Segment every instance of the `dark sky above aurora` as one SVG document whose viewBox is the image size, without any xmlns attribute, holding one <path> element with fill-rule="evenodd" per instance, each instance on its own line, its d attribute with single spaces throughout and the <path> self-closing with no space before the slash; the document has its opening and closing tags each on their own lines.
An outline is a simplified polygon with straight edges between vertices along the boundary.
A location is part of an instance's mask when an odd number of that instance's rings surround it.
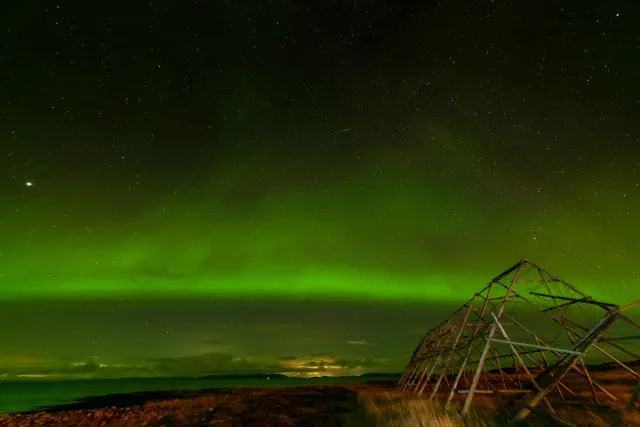
<svg viewBox="0 0 640 427">
<path fill-rule="evenodd" d="M 640 55 L 639 6 L 627 1 L 594 2 L 414 1 L 233 1 L 69 2 L 11 2 L 0 17 L 0 316 L 1 332 L 0 375 L 96 376 L 189 375 L 217 372 L 283 372 L 306 375 L 401 371 L 421 336 L 493 277 L 525 256 L 594 296 L 622 304 L 640 297 L 639 245 L 640 169 Z"/>
</svg>

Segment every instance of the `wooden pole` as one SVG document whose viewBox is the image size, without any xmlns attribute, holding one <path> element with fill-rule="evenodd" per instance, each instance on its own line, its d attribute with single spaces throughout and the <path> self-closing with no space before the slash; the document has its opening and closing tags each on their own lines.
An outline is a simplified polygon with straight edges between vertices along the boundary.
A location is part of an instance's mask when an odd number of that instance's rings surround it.
<svg viewBox="0 0 640 427">
<path fill-rule="evenodd" d="M 571 323 L 586 331 L 588 330 L 577 324 L 566 319 L 564 321 L 560 321 L 543 310 L 538 310 L 541 312 L 567 331 L 571 332 L 580 338 L 583 337 L 565 323 Z M 622 399 L 606 387 L 606 386 L 595 379 L 591 378 L 594 385 L 612 400 L 620 400 Z M 594 344 L 593 348 L 599 351 L 605 355 L 625 369 L 630 371 L 634 375 L 640 379 L 640 376 L 617 359 Z M 508 313 L 504 313 L 508 318 L 517 325 L 519 326 L 531 336 L 536 336 Z M 562 382 L 562 381 L 558 381 L 557 384 L 574 396 L 577 394 Z M 579 367 L 574 365 L 574 370 L 580 375 L 586 378 L 586 374 Z M 548 345 L 541 339 L 537 338 L 538 342 L 544 345 Z M 550 350 L 555 356 L 560 357 L 560 353 Z M 563 400 L 565 399 L 559 387 L 558 390 Z M 606 342 L 610 341 L 601 337 L 600 341 Z M 527 301 L 531 305 L 535 308 L 538 308 L 534 305 Z M 513 294 L 517 294 L 514 290 Z"/>
<path fill-rule="evenodd" d="M 421 361 L 415 360 L 407 377 L 404 383 L 403 384 L 402 389 L 405 390 L 407 389 L 414 379 L 417 371 L 421 365 Z"/>
<path fill-rule="evenodd" d="M 398 383 L 398 387 L 402 389 L 406 388 L 407 383 L 409 382 L 416 371 L 416 364 L 421 365 L 420 359 L 425 347 L 429 345 L 428 339 L 448 320 L 445 320 L 435 327 L 431 329 L 424 334 L 414 351 Z M 475 297 L 475 294 L 468 302 L 464 304 L 450 316 L 450 318 L 455 316 L 459 312 L 463 310 Z M 486 288 L 479 292 L 483 292 Z"/>
<path fill-rule="evenodd" d="M 450 335 L 449 335 L 446 340 L 442 348 L 442 349 L 438 355 L 435 359 L 433 364 L 430 369 L 428 374 L 424 379 L 422 385 L 418 391 L 418 396 L 421 396 L 433 373 L 436 367 L 438 366 L 440 359 L 446 348 L 447 343 L 450 337 Z"/>
<path fill-rule="evenodd" d="M 588 369 L 583 357 L 579 358 L 579 362 L 586 375 L 588 382 L 590 386 L 593 398 L 596 403 L 599 404 L 599 400 L 591 377 L 588 371 Z M 567 334 L 572 345 L 575 343 L 575 339 L 569 330 L 564 330 Z"/>
<path fill-rule="evenodd" d="M 582 356 L 571 354 L 561 358 L 538 377 L 548 374 L 557 369 L 558 372 L 554 375 L 552 380 L 541 390 L 536 394 L 526 407 L 521 409 L 514 418 L 513 421 L 521 420 L 527 417 L 531 412 L 531 408 L 535 408 L 546 396 L 552 389 L 558 381 L 562 380 L 567 373 L 571 370 Z M 595 343 L 614 322 L 621 315 L 616 311 L 611 311 L 597 324 L 574 346 L 572 350 L 584 352 Z"/>
<path fill-rule="evenodd" d="M 405 384 L 403 389 L 408 391 L 411 386 L 414 382 L 421 368 L 424 363 L 424 361 L 416 361 L 416 363 L 412 373 Z"/>
<path fill-rule="evenodd" d="M 399 386 L 402 388 L 406 381 L 407 381 L 408 377 L 415 367 L 415 364 L 417 355 L 422 348 L 430 334 L 431 331 L 424 334 L 415 350 L 412 355 L 399 382 Z"/>
<path fill-rule="evenodd" d="M 625 306 L 620 308 L 620 311 L 621 313 L 640 305 L 640 299 L 637 300 Z"/>
<path fill-rule="evenodd" d="M 405 370 L 405 373 L 401 379 L 399 383 L 399 385 L 400 389 L 404 389 L 409 380 L 410 377 L 412 376 L 415 369 L 415 362 L 411 362 L 413 363 Z"/>
<path fill-rule="evenodd" d="M 634 376 L 640 380 L 640 374 L 636 372 L 632 369 L 627 366 L 622 362 L 605 350 L 601 348 L 601 347 L 594 343 L 593 348 L 609 358 L 615 363 L 622 368 L 626 370 Z M 623 348 L 610 342 L 606 339 L 602 339 L 602 341 L 621 351 L 633 356 L 637 356 L 627 351 Z M 581 335 L 567 325 L 566 324 L 562 324 L 568 331 L 573 332 L 576 336 L 581 337 Z M 587 330 L 574 322 L 570 321 L 567 318 L 565 321 L 585 331 Z"/>
<path fill-rule="evenodd" d="M 466 353 L 463 359 L 458 372 L 445 403 L 445 407 L 448 406 L 453 398 L 456 389 L 461 378 L 465 371 L 465 367 L 471 354 L 473 347 L 473 342 L 476 338 L 480 329 L 481 322 L 477 321 L 474 331 L 470 339 L 468 344 Z M 483 297 L 483 302 L 480 313 L 480 319 L 483 319 L 484 313 L 486 309 L 493 285 L 493 281 L 485 288 L 487 292 L 486 297 Z M 481 296 L 481 292 L 476 294 L 476 296 Z"/>
<path fill-rule="evenodd" d="M 480 357 L 475 373 L 464 404 L 462 410 L 462 415 L 466 415 L 468 412 L 475 391 L 477 387 L 480 376 L 483 370 L 485 360 L 489 351 L 489 348 L 491 344 L 491 340 L 487 340 L 483 350 Z M 489 338 L 492 338 L 495 333 L 495 327 L 492 327 L 489 333 Z"/>
<path fill-rule="evenodd" d="M 435 395 L 437 391 L 440 386 L 443 379 L 446 375 L 450 362 L 455 351 L 459 341 L 463 334 L 469 317 L 473 308 L 473 302 L 477 295 L 476 293 L 472 299 L 469 304 L 467 312 L 466 312 L 461 324 L 460 329 L 452 346 L 452 348 L 448 355 L 446 360 L 443 365 L 443 369 L 430 395 L 429 399 L 431 400 Z"/>
<path fill-rule="evenodd" d="M 434 334 L 434 330 L 430 330 L 425 336 L 420 345 L 414 352 L 413 363 L 413 367 L 402 387 L 403 390 L 406 390 L 412 383 L 415 379 L 420 369 L 424 363 L 424 355 L 429 353 L 433 345 L 433 341 L 431 338 L 428 342 L 426 338 L 430 338 Z"/>
<path fill-rule="evenodd" d="M 638 380 L 633 394 L 631 399 L 627 408 L 627 410 L 631 410 L 636 409 L 640 410 L 640 407 L 638 406 L 640 402 L 640 380 Z"/>
<path fill-rule="evenodd" d="M 433 365 L 435 360 L 433 355 L 429 359 L 428 363 L 424 364 L 423 365 L 424 369 L 421 370 L 419 374 L 418 374 L 411 390 L 413 393 L 417 392 L 422 382 L 422 380 L 431 366 Z"/>
<path fill-rule="evenodd" d="M 467 414 L 472 400 L 474 391 L 477 387 L 480 376 L 484 367 L 484 363 L 488 353 L 491 343 L 489 339 L 487 341 L 483 350 L 468 394 L 462 409 L 462 414 L 465 415 Z M 499 319 L 502 315 L 504 311 L 506 303 L 514 286 L 517 282 L 521 271 L 527 262 L 524 258 L 516 267 L 510 270 L 515 272 L 513 278 L 505 294 L 497 314 L 496 319 Z M 497 329 L 493 325 L 490 329 L 488 338 L 493 338 Z"/>
<path fill-rule="evenodd" d="M 497 317 L 492 313 L 491 314 L 495 321 L 496 325 L 499 329 L 501 333 L 507 341 L 512 352 L 517 359 L 520 364 L 523 368 L 531 384 L 538 390 L 541 390 L 535 379 L 524 362 L 521 356 L 516 349 L 512 343 L 509 336 L 503 327 L 500 323 Z M 544 398 L 545 402 L 547 406 L 552 413 L 555 412 L 549 402 Z"/>
<path fill-rule="evenodd" d="M 436 358 L 435 352 L 430 358 L 429 365 L 424 369 L 423 374 L 419 377 L 413 392 L 418 392 L 418 390 L 422 390 L 420 386 L 422 382 L 426 383 L 431 375 L 439 359 L 439 355 L 445 350 L 440 350 Z M 445 341 L 444 345 L 446 345 L 450 333 L 448 330 L 449 325 L 454 318 L 450 317 L 442 329 L 444 332 L 440 333 L 440 338 L 436 344 L 433 350 L 437 350 L 441 345 L 444 339 Z M 430 366 L 429 374 L 425 377 L 426 372 Z M 446 333 L 447 339 L 445 340 L 444 336 Z"/>
<path fill-rule="evenodd" d="M 425 361 L 416 359 L 416 360 L 413 365 L 413 370 L 412 368 L 411 373 L 407 379 L 407 381 L 405 382 L 403 387 L 405 390 L 408 389 L 415 380 L 417 375 L 424 362 Z"/>
<path fill-rule="evenodd" d="M 519 342 L 515 342 L 507 340 L 503 340 L 494 338 L 490 338 L 492 342 L 500 343 L 510 345 L 516 345 L 519 347 L 533 348 L 537 349 L 553 351 L 553 352 L 560 353 L 579 355 L 581 353 L 563 349 L 551 347 L 542 346 L 533 344 Z"/>
</svg>

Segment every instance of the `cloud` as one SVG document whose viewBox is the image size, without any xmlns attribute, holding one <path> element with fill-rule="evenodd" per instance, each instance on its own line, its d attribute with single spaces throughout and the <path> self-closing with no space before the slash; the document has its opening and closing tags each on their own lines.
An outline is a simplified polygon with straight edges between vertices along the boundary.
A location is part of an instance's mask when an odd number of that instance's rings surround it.
<svg viewBox="0 0 640 427">
<path fill-rule="evenodd" d="M 241 357 L 225 353 L 208 353 L 189 357 L 155 358 L 146 360 L 152 370 L 162 375 L 173 376 L 192 376 L 216 374 L 280 373 L 295 376 L 329 376 L 358 375 L 370 371 L 384 372 L 397 370 L 398 363 L 389 359 L 373 358 L 340 357 L 332 355 L 296 356 L 245 356 Z"/>
<path fill-rule="evenodd" d="M 75 362 L 71 362 L 66 359 L 60 359 L 40 360 L 38 364 L 31 363 L 21 364 L 21 363 L 11 366 L 4 366 L 0 368 L 0 374 L 6 377 L 31 378 L 115 378 L 153 375 L 153 371 L 150 367 L 142 365 L 113 365 L 100 363 L 96 357 Z"/>
<path fill-rule="evenodd" d="M 381 369 L 388 368 L 391 360 L 387 359 L 365 358 L 357 358 L 339 357 L 334 360 L 334 364 L 339 366 L 344 369 L 366 369 L 371 370 L 372 368 L 376 368 Z"/>
<path fill-rule="evenodd" d="M 305 367 L 310 368 L 314 370 L 324 370 L 328 369 L 326 365 L 329 364 L 325 361 L 319 360 L 311 360 L 313 361 L 303 362 L 301 367 Z"/>
<path fill-rule="evenodd" d="M 101 365 L 94 359 L 91 359 L 86 362 L 77 364 L 71 364 L 64 368 L 60 370 L 63 373 L 95 373 L 101 369 Z"/>
<path fill-rule="evenodd" d="M 240 357 L 224 353 L 208 353 L 189 357 L 161 358 L 148 359 L 147 362 L 153 371 L 162 375 L 173 376 L 191 376 L 221 374 L 280 373 L 295 376 L 321 376 L 360 375 L 365 367 L 378 366 L 372 359 L 346 359 L 326 355 L 313 357 L 279 356 L 275 357 L 261 356 L 246 356 Z"/>
<path fill-rule="evenodd" d="M 9 367 L 19 366 L 28 367 L 46 366 L 52 362 L 51 359 L 44 358 L 31 356 L 27 355 L 5 355 L 0 357 L 0 367 L 5 369 Z"/>
<path fill-rule="evenodd" d="M 344 341 L 345 344 L 356 345 L 360 345 L 369 346 L 373 345 L 373 344 L 364 340 L 347 340 L 349 341 Z"/>
<path fill-rule="evenodd" d="M 278 359 L 276 360 L 281 361 L 290 361 L 298 359 L 298 357 L 296 356 L 280 356 L 276 358 Z"/>
</svg>

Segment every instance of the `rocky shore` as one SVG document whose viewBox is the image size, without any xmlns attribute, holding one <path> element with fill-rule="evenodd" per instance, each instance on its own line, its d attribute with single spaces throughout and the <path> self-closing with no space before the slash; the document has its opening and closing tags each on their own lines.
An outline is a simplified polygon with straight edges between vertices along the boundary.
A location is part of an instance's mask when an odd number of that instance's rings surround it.
<svg viewBox="0 0 640 427">
<path fill-rule="evenodd" d="M 210 395 L 186 396 L 162 400 L 162 395 L 138 393 L 91 398 L 77 404 L 63 406 L 36 413 L 8 415 L 0 415 L 0 426 L 15 427 L 42 426 L 52 427 L 72 426 L 95 427 L 111 426 L 124 427 L 153 426 L 232 426 L 253 427 L 306 426 L 310 427 L 347 426 L 359 408 L 357 395 L 353 390 L 338 386 L 310 386 L 302 387 L 247 389 L 232 389 Z M 124 396 L 130 396 L 132 401 L 141 403 L 129 405 Z M 102 403 L 103 407 L 95 407 L 98 401 Z M 181 392 L 173 392 L 173 396 L 180 396 Z"/>
</svg>

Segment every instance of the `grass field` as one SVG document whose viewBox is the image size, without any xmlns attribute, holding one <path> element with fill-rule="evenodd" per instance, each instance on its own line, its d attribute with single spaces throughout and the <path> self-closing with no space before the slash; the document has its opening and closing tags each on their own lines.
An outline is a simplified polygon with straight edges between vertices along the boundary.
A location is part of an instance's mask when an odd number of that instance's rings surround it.
<svg viewBox="0 0 640 427">
<path fill-rule="evenodd" d="M 522 425 L 557 425 L 594 426 L 640 426 L 640 412 L 637 405 L 629 405 L 638 380 L 625 370 L 615 365 L 605 367 L 591 367 L 589 371 L 591 380 L 601 385 L 606 391 L 596 387 L 595 393 L 589 385 L 588 379 L 572 370 L 563 380 L 564 386 L 553 390 L 547 397 L 549 405 L 540 404 Z M 467 394 L 456 393 L 449 408 L 445 410 L 440 403 L 445 401 L 449 391 L 442 387 L 432 401 L 427 400 L 428 391 L 421 398 L 414 394 L 397 390 L 361 390 L 359 396 L 368 413 L 374 414 L 380 425 L 393 426 L 504 426 L 513 416 L 533 396 L 532 392 L 521 396 L 519 401 L 515 395 L 493 394 L 476 394 L 473 399 L 470 414 L 463 419 L 459 413 Z M 510 384 L 520 381 L 526 382 L 526 378 L 521 374 L 510 373 L 505 375 L 503 384 L 508 388 Z M 479 389 L 489 390 L 488 377 L 481 377 Z M 536 369 L 529 370 L 534 376 L 538 373 Z M 563 424 L 560 420 L 563 420 L 569 424 Z M 607 393 L 616 397 L 611 398 Z"/>
</svg>

